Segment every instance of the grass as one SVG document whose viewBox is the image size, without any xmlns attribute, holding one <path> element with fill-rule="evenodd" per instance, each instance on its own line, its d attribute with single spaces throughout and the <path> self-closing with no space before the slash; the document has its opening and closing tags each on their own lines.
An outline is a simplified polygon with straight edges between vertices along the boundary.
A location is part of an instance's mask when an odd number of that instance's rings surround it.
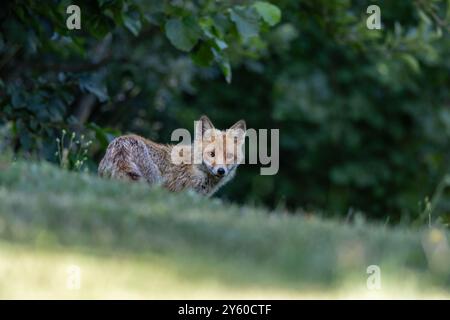
<svg viewBox="0 0 450 320">
<path fill-rule="evenodd" d="M 450 253 L 447 230 L 435 228 L 409 229 L 405 227 L 387 227 L 361 222 L 353 224 L 277 212 L 268 212 L 263 209 L 226 204 L 216 199 L 205 199 L 190 193 L 174 194 L 144 185 L 102 180 L 90 175 L 67 172 L 45 163 L 10 163 L 0 161 L 0 298 L 251 298 L 450 298 Z M 381 272 L 381 290 L 367 290 L 366 283 L 368 276 L 366 270 L 369 265 L 379 265 Z M 67 288 L 68 268 L 72 265 L 79 266 L 81 273 L 81 287 L 75 291 Z"/>
</svg>

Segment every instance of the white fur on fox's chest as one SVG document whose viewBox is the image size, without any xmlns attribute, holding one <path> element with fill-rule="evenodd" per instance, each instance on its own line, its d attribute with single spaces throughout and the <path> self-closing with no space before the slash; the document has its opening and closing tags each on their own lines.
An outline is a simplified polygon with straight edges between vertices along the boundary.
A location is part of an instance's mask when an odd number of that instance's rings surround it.
<svg viewBox="0 0 450 320">
<path fill-rule="evenodd" d="M 189 188 L 193 190 L 208 197 L 213 195 L 219 189 L 233 178 L 236 170 L 234 169 L 231 171 L 224 177 L 217 181 L 212 181 L 212 177 L 204 171 L 197 169 L 195 176 L 197 181 L 193 181 L 193 184 L 191 188 Z"/>
</svg>

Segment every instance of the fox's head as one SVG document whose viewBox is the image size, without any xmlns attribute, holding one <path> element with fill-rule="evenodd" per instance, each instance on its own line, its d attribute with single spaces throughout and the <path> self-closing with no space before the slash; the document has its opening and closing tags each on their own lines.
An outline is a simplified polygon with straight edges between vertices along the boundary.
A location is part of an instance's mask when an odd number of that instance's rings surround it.
<svg viewBox="0 0 450 320">
<path fill-rule="evenodd" d="M 202 116 L 199 121 L 199 125 L 201 125 L 199 132 L 201 135 L 202 164 L 210 174 L 220 178 L 224 178 L 232 175 L 237 167 L 243 160 L 243 147 L 245 140 L 246 124 L 244 120 L 240 120 L 228 129 L 226 131 L 215 129 L 210 119 L 206 116 Z"/>
</svg>

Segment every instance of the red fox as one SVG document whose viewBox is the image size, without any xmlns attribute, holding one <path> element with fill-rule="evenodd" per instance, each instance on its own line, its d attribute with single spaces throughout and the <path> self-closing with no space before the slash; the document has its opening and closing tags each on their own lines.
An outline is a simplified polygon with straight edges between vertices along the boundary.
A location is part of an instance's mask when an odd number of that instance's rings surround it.
<svg viewBox="0 0 450 320">
<path fill-rule="evenodd" d="M 174 192 L 191 189 L 205 196 L 210 196 L 222 186 L 233 178 L 240 162 L 239 153 L 245 141 L 246 124 L 243 119 L 232 125 L 231 130 L 223 131 L 214 128 L 213 124 L 207 116 L 203 116 L 199 119 L 201 139 L 201 146 L 200 151 L 202 156 L 200 161 L 176 162 L 173 158 L 174 145 L 163 145 L 136 135 L 128 135 L 119 137 L 113 140 L 108 147 L 105 155 L 99 165 L 98 172 L 101 177 L 108 177 L 136 181 L 144 181 L 150 184 L 159 184 Z M 189 151 L 194 151 L 194 145 L 188 146 Z"/>
</svg>

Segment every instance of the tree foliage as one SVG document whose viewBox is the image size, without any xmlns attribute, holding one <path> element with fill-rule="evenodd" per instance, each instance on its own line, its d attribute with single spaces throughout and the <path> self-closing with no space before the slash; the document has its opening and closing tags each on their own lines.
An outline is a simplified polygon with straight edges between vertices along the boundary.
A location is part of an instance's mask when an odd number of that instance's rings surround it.
<svg viewBox="0 0 450 320">
<path fill-rule="evenodd" d="M 250 43 L 256 41 L 263 44 L 260 34 L 280 21 L 280 11 L 276 6 L 263 2 L 236 5 L 229 1 L 160 1 L 156 2 L 117 0 L 80 1 L 82 28 L 78 30 L 69 30 L 66 26 L 66 10 L 71 1 L 48 1 L 42 3 L 30 0 L 9 2 L 1 15 L 0 53 L 2 57 L 0 89 L 2 93 L 2 118 L 11 121 L 16 149 L 39 151 L 46 148 L 47 138 L 55 137 L 55 132 L 67 126 L 83 126 L 97 107 L 113 110 L 114 104 L 135 95 L 142 89 L 133 84 L 145 85 L 146 80 L 154 82 L 154 88 L 145 88 L 144 94 L 154 94 L 158 87 L 163 91 L 171 86 L 178 91 L 176 83 L 168 86 L 164 77 L 170 77 L 175 68 L 188 68 L 182 86 L 187 86 L 194 66 L 179 53 L 169 47 L 164 34 L 174 47 L 191 55 L 192 61 L 201 66 L 219 65 L 227 81 L 231 82 L 230 50 L 239 55 L 257 56 L 259 48 Z M 96 126 L 98 134 L 106 135 Z"/>
</svg>

